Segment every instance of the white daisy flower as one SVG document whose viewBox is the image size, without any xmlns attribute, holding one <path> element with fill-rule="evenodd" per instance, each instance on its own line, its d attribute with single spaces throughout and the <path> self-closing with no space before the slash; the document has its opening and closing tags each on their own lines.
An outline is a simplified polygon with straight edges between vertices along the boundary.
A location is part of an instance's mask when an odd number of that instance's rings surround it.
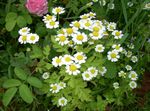
<svg viewBox="0 0 150 111">
<path fill-rule="evenodd" d="M 112 48 L 115 48 L 113 49 L 119 52 L 122 52 L 123 50 L 123 48 L 119 46 L 122 46 L 119 44 L 116 45 L 115 43 L 113 46 L 112 44 Z"/>
<path fill-rule="evenodd" d="M 20 42 L 20 44 L 26 44 L 27 42 L 27 37 L 29 36 L 25 35 L 21 35 L 18 39 L 18 42 Z"/>
<path fill-rule="evenodd" d="M 45 72 L 44 74 L 43 72 L 42 78 L 44 79 L 48 79 L 49 77 L 49 72 Z"/>
<path fill-rule="evenodd" d="M 95 18 L 96 17 L 96 13 L 90 12 L 88 14 L 90 18 Z"/>
<path fill-rule="evenodd" d="M 87 59 L 86 55 L 82 52 L 76 52 L 78 53 L 74 54 L 74 61 L 79 64 L 85 63 L 86 61 L 85 60 Z"/>
<path fill-rule="evenodd" d="M 50 20 L 52 21 L 47 21 L 46 23 L 46 27 L 50 29 L 57 28 L 59 27 L 59 22 L 58 21 Z"/>
<path fill-rule="evenodd" d="M 104 52 L 105 47 L 101 44 L 97 44 L 99 45 L 96 45 L 95 50 L 97 52 Z"/>
<path fill-rule="evenodd" d="M 87 42 L 88 40 L 88 38 L 86 34 L 84 33 L 76 33 L 78 34 L 73 34 L 73 39 L 72 39 L 75 44 L 82 44 L 83 42 Z"/>
<path fill-rule="evenodd" d="M 60 86 L 60 89 L 64 89 L 66 87 L 66 83 L 62 82 L 61 81 L 58 85 Z"/>
<path fill-rule="evenodd" d="M 129 78 L 134 81 L 138 79 L 138 76 L 136 72 L 134 71 L 130 71 L 129 74 Z"/>
<path fill-rule="evenodd" d="M 132 67 L 130 65 L 126 65 L 125 67 L 127 71 L 133 70 L 132 69 Z"/>
<path fill-rule="evenodd" d="M 84 14 L 79 17 L 82 19 L 89 19 L 89 14 Z"/>
<path fill-rule="evenodd" d="M 81 29 L 81 25 L 80 21 L 75 21 L 71 22 L 70 26 L 76 28 L 77 29 Z"/>
<path fill-rule="evenodd" d="M 94 67 L 90 67 L 86 70 L 90 72 L 88 73 L 90 73 L 92 77 L 96 77 L 98 74 L 98 70 Z"/>
<path fill-rule="evenodd" d="M 89 71 L 84 71 L 86 72 L 82 73 L 82 76 L 83 80 L 88 81 L 90 81 L 93 77 Z"/>
<path fill-rule="evenodd" d="M 114 39 L 121 39 L 123 36 L 122 31 L 114 30 L 112 33 L 113 36 L 114 34 Z"/>
<path fill-rule="evenodd" d="M 132 62 L 134 63 L 138 61 L 138 60 L 137 56 L 132 56 L 131 59 Z"/>
<path fill-rule="evenodd" d="M 93 32 L 98 32 L 103 33 L 105 31 L 105 27 L 101 24 L 98 25 L 98 23 L 96 23 L 92 25 L 89 30 Z"/>
<path fill-rule="evenodd" d="M 108 5 L 107 5 L 109 9 L 114 9 L 115 7 L 114 3 L 108 3 Z"/>
<path fill-rule="evenodd" d="M 102 67 L 99 69 L 99 73 L 102 75 L 100 76 L 104 76 L 104 75 L 107 71 L 106 67 Z"/>
<path fill-rule="evenodd" d="M 51 84 L 50 87 L 51 87 L 50 90 L 52 93 L 58 93 L 60 90 L 60 86 L 59 85 L 55 83 L 56 84 Z"/>
<path fill-rule="evenodd" d="M 150 8 L 150 2 L 144 5 L 146 6 L 143 8 L 149 10 Z"/>
<path fill-rule="evenodd" d="M 120 71 L 118 74 L 119 77 L 127 78 L 126 77 L 127 74 L 123 71 Z"/>
<path fill-rule="evenodd" d="M 26 35 L 30 33 L 30 28 L 26 27 L 23 27 L 25 28 L 21 28 L 19 31 L 19 34 L 22 35 Z"/>
<path fill-rule="evenodd" d="M 110 22 L 107 26 L 108 31 L 114 31 L 116 28 L 116 23 L 112 22 Z"/>
<path fill-rule="evenodd" d="M 73 47 L 74 46 L 74 42 L 71 40 L 69 40 L 68 46 Z"/>
<path fill-rule="evenodd" d="M 74 59 L 71 55 L 65 54 L 67 55 L 64 55 L 62 59 L 63 63 L 63 64 L 68 65 L 73 63 L 73 59 Z"/>
<path fill-rule="evenodd" d="M 110 51 L 109 51 L 107 56 L 108 60 L 111 60 L 113 62 L 119 61 L 117 60 L 121 57 L 118 55 L 118 52 L 114 50 Z"/>
<path fill-rule="evenodd" d="M 116 89 L 120 88 L 119 87 L 119 83 L 118 82 L 114 82 L 116 83 L 113 83 L 113 87 Z"/>
<path fill-rule="evenodd" d="M 81 24 L 81 29 L 85 29 L 89 30 L 93 23 L 92 20 L 88 19 L 84 20 L 80 20 Z"/>
<path fill-rule="evenodd" d="M 77 31 L 78 33 L 77 28 L 72 27 L 71 29 L 71 27 L 69 28 L 63 29 L 65 34 L 68 36 L 73 36 L 73 34 L 77 33 Z"/>
<path fill-rule="evenodd" d="M 132 56 L 132 52 L 130 51 L 129 51 L 124 55 L 129 58 L 130 57 Z"/>
<path fill-rule="evenodd" d="M 66 72 L 70 75 L 78 75 L 80 72 L 79 68 L 82 67 L 78 64 L 73 63 L 71 64 L 66 66 Z"/>
<path fill-rule="evenodd" d="M 56 15 L 59 14 L 63 14 L 65 11 L 63 7 L 56 7 L 52 9 L 52 13 Z"/>
<path fill-rule="evenodd" d="M 59 44 L 63 46 L 69 43 L 69 41 L 66 35 L 62 34 L 59 34 L 57 35 L 55 40 L 59 42 Z"/>
<path fill-rule="evenodd" d="M 66 106 L 67 104 L 67 99 L 63 97 L 61 97 L 58 101 L 58 105 L 61 106 Z"/>
<path fill-rule="evenodd" d="M 31 33 L 27 35 L 27 42 L 31 44 L 34 44 L 39 41 L 39 36 L 36 34 Z"/>
<path fill-rule="evenodd" d="M 48 21 L 55 21 L 56 19 L 56 17 L 48 14 L 44 16 L 43 20 L 46 24 Z"/>
<path fill-rule="evenodd" d="M 52 64 L 54 67 L 61 66 L 63 65 L 62 58 L 62 56 L 58 56 L 60 57 L 54 57 L 52 60 Z"/>
<path fill-rule="evenodd" d="M 90 37 L 94 40 L 96 40 L 100 39 L 104 36 L 102 32 L 98 32 L 94 31 L 95 32 L 90 33 Z"/>
<path fill-rule="evenodd" d="M 129 84 L 130 88 L 135 89 L 137 87 L 137 83 L 135 81 L 131 81 Z"/>
</svg>

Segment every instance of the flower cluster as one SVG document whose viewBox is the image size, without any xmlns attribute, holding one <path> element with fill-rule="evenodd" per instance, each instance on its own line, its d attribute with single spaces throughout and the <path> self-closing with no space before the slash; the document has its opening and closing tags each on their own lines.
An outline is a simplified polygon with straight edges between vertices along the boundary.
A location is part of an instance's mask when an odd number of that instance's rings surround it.
<svg viewBox="0 0 150 111">
<path fill-rule="evenodd" d="M 55 83 L 56 84 L 50 84 L 50 91 L 53 93 L 58 93 L 60 90 L 65 88 L 66 87 L 66 83 L 62 82 L 58 83 L 59 84 Z"/>
</svg>

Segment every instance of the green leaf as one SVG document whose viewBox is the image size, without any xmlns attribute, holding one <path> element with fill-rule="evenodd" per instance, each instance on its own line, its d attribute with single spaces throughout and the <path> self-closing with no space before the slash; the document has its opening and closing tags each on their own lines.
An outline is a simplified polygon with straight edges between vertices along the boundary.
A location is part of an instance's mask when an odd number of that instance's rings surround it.
<svg viewBox="0 0 150 111">
<path fill-rule="evenodd" d="M 8 31 L 12 31 L 14 28 L 16 24 L 16 20 L 13 20 L 6 22 L 5 26 Z"/>
<path fill-rule="evenodd" d="M 32 23 L 32 19 L 30 15 L 25 15 L 25 17 L 23 18 L 25 18 L 27 23 L 30 24 Z"/>
<path fill-rule="evenodd" d="M 20 28 L 26 26 L 27 23 L 26 22 L 25 18 L 23 16 L 19 16 L 17 19 L 17 24 Z"/>
<path fill-rule="evenodd" d="M 35 87 L 40 88 L 42 87 L 42 83 L 38 78 L 34 77 L 28 77 L 27 82 L 31 85 Z"/>
<path fill-rule="evenodd" d="M 3 101 L 4 106 L 7 106 L 10 102 L 14 96 L 17 91 L 17 88 L 15 87 L 11 88 L 10 88 L 4 93 L 2 103 Z"/>
<path fill-rule="evenodd" d="M 30 53 L 32 53 L 30 57 L 33 59 L 36 58 L 42 58 L 43 54 L 41 49 L 39 49 L 41 48 L 36 45 L 33 45 L 32 47 L 33 51 Z"/>
<path fill-rule="evenodd" d="M 27 79 L 27 75 L 25 71 L 21 68 L 19 67 L 15 67 L 14 71 L 17 77 L 22 80 L 26 80 Z"/>
<path fill-rule="evenodd" d="M 48 56 L 50 52 L 50 46 L 48 45 L 44 47 L 43 54 L 46 56 Z"/>
<path fill-rule="evenodd" d="M 6 88 L 14 87 L 17 86 L 21 85 L 21 82 L 19 80 L 15 79 L 10 79 L 6 80 L 3 84 L 3 87 Z"/>
<path fill-rule="evenodd" d="M 19 88 L 19 93 L 21 97 L 25 102 L 30 104 L 31 102 L 32 104 L 33 98 L 32 94 L 30 90 L 27 86 L 28 85 L 22 84 Z"/>
<path fill-rule="evenodd" d="M 11 12 L 9 12 L 6 16 L 5 20 L 6 22 L 16 20 L 17 17 L 17 13 Z"/>
</svg>

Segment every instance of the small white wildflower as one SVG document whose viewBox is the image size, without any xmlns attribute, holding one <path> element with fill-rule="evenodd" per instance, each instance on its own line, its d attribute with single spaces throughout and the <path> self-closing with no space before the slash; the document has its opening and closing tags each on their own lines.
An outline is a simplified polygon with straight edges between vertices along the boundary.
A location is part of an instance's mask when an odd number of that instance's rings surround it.
<svg viewBox="0 0 150 111">
<path fill-rule="evenodd" d="M 123 36 L 122 31 L 120 31 L 116 30 L 112 32 L 112 35 L 114 35 L 114 39 L 121 39 Z"/>
<path fill-rule="evenodd" d="M 52 13 L 56 15 L 59 14 L 63 14 L 65 11 L 63 7 L 56 7 L 52 9 Z"/>
<path fill-rule="evenodd" d="M 82 76 L 83 80 L 88 81 L 90 81 L 93 77 L 89 71 L 84 71 L 86 72 L 82 73 Z"/>
<path fill-rule="evenodd" d="M 131 59 L 132 62 L 134 63 L 138 61 L 138 60 L 137 56 L 132 56 Z"/>
<path fill-rule="evenodd" d="M 133 70 L 132 69 L 132 67 L 130 65 L 126 65 L 125 67 L 127 71 Z"/>
<path fill-rule="evenodd" d="M 66 66 L 66 72 L 70 75 L 78 75 L 80 72 L 79 68 L 82 67 L 78 64 L 73 63 L 71 64 Z"/>
<path fill-rule="evenodd" d="M 117 89 L 119 88 L 119 83 L 118 82 L 114 82 L 113 85 L 114 88 Z"/>
<path fill-rule="evenodd" d="M 52 60 L 52 64 L 54 67 L 61 66 L 63 65 L 62 58 L 62 56 L 58 56 L 60 57 L 54 57 Z"/>
<path fill-rule="evenodd" d="M 101 76 L 105 76 L 104 75 L 107 71 L 106 67 L 101 67 L 99 70 L 99 71 L 101 75 Z"/>
<path fill-rule="evenodd" d="M 108 3 L 108 8 L 110 9 L 114 9 L 115 7 L 114 3 Z"/>
<path fill-rule="evenodd" d="M 120 77 L 126 78 L 126 73 L 124 71 L 120 71 L 118 74 L 119 78 Z"/>
<path fill-rule="evenodd" d="M 66 87 L 66 83 L 62 82 L 61 81 L 58 85 L 60 86 L 60 89 L 64 89 Z"/>
<path fill-rule="evenodd" d="M 99 45 L 96 45 L 95 50 L 97 52 L 104 52 L 105 47 L 101 44 L 97 44 Z"/>
<path fill-rule="evenodd" d="M 44 79 L 48 79 L 49 77 L 49 72 L 45 72 L 44 74 L 43 72 L 42 78 Z"/>
<path fill-rule="evenodd" d="M 135 89 L 137 87 L 137 83 L 135 81 L 131 81 L 129 84 L 130 88 Z"/>
<path fill-rule="evenodd" d="M 19 34 L 22 35 L 26 35 L 30 33 L 30 28 L 26 27 L 23 27 L 25 28 L 21 28 L 19 31 Z"/>
<path fill-rule="evenodd" d="M 82 52 L 76 52 L 78 53 L 74 54 L 74 59 L 76 63 L 81 64 L 87 62 L 85 60 L 87 59 L 86 55 Z"/>
<path fill-rule="evenodd" d="M 134 71 L 130 71 L 129 74 L 129 78 L 134 81 L 138 79 L 138 76 L 136 72 Z"/>
<path fill-rule="evenodd" d="M 90 72 L 88 73 L 90 73 L 92 77 L 96 77 L 98 74 L 98 70 L 94 67 L 90 67 L 86 70 Z"/>
<path fill-rule="evenodd" d="M 27 35 L 27 42 L 31 44 L 34 44 L 39 41 L 39 36 L 36 34 L 31 33 Z"/>
<path fill-rule="evenodd" d="M 50 88 L 51 86 L 50 91 L 53 93 L 58 93 L 60 90 L 60 86 L 59 85 L 55 83 L 56 84 L 50 84 Z"/>
<path fill-rule="evenodd" d="M 110 51 L 109 51 L 107 55 L 108 60 L 111 60 L 113 62 L 117 62 L 120 57 L 118 54 L 118 52 L 114 50 Z"/>
<path fill-rule="evenodd" d="M 58 105 L 61 106 L 66 106 L 67 104 L 67 99 L 63 97 L 61 97 L 58 101 Z"/>
</svg>

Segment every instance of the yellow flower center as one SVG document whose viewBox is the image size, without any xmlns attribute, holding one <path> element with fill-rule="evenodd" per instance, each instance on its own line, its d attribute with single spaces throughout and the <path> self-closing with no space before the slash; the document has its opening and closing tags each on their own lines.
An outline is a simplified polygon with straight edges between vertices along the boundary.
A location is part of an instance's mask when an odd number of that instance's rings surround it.
<svg viewBox="0 0 150 111">
<path fill-rule="evenodd" d="M 68 44 L 73 45 L 73 41 L 72 40 L 68 42 L 70 43 Z"/>
<path fill-rule="evenodd" d="M 57 13 L 60 13 L 61 11 L 60 7 L 59 9 L 58 7 L 56 10 Z"/>
<path fill-rule="evenodd" d="M 35 36 L 31 36 L 30 39 L 32 41 L 36 40 L 35 39 Z"/>
<path fill-rule="evenodd" d="M 111 53 L 111 58 L 116 58 L 117 55 L 115 53 Z"/>
<path fill-rule="evenodd" d="M 53 90 L 57 90 L 57 86 L 53 86 L 52 89 Z"/>
<path fill-rule="evenodd" d="M 86 78 L 89 78 L 90 76 L 87 72 L 85 75 Z"/>
<path fill-rule="evenodd" d="M 100 28 L 95 26 L 94 28 L 93 26 L 93 31 L 97 32 L 101 29 Z"/>
<path fill-rule="evenodd" d="M 91 69 L 90 71 L 93 75 L 95 73 L 95 69 Z"/>
<path fill-rule="evenodd" d="M 75 22 L 74 25 L 74 26 L 79 28 L 80 27 L 80 23 L 79 22 Z"/>
<path fill-rule="evenodd" d="M 51 20 L 52 18 L 52 16 L 48 15 L 46 18 L 46 20 Z"/>
<path fill-rule="evenodd" d="M 77 67 L 76 66 L 72 64 L 71 66 L 70 64 L 70 71 L 76 71 L 77 69 Z"/>
<path fill-rule="evenodd" d="M 61 100 L 61 104 L 64 104 L 66 102 L 63 100 Z"/>
<path fill-rule="evenodd" d="M 71 58 L 70 57 L 66 57 L 65 60 L 66 62 L 70 62 L 71 60 Z"/>
<path fill-rule="evenodd" d="M 27 29 L 22 29 L 22 32 L 27 32 Z"/>
<path fill-rule="evenodd" d="M 49 21 L 49 25 L 54 26 L 55 25 L 55 21 L 51 21 L 50 23 Z"/>
<path fill-rule="evenodd" d="M 116 36 L 120 36 L 121 33 L 120 32 L 116 32 L 115 34 Z"/>
<path fill-rule="evenodd" d="M 78 55 L 77 58 L 79 60 L 83 60 L 83 55 Z"/>
<path fill-rule="evenodd" d="M 136 78 L 136 76 L 137 75 L 133 74 L 132 73 L 131 78 Z"/>
<path fill-rule="evenodd" d="M 99 35 L 99 33 L 95 31 L 93 32 L 93 36 L 98 37 Z"/>
<path fill-rule="evenodd" d="M 84 37 L 82 36 L 84 35 L 77 35 L 76 39 L 77 37 L 77 40 L 82 41 Z"/>
<path fill-rule="evenodd" d="M 72 34 L 73 33 L 73 29 L 72 28 L 68 28 L 67 30 L 66 28 L 66 32 L 69 34 Z"/>
<path fill-rule="evenodd" d="M 98 47 L 98 50 L 102 50 L 102 47 Z"/>
<path fill-rule="evenodd" d="M 115 49 L 119 50 L 120 48 L 121 47 L 117 45 L 115 48 Z"/>
<path fill-rule="evenodd" d="M 66 39 L 66 37 L 64 36 L 60 36 L 59 38 L 61 42 L 64 42 Z"/>
<path fill-rule="evenodd" d="M 61 59 L 57 58 L 56 61 L 56 62 L 58 65 L 61 61 Z"/>
<path fill-rule="evenodd" d="M 82 19 L 87 19 L 88 17 L 89 16 L 86 15 L 82 16 Z"/>
<path fill-rule="evenodd" d="M 85 26 L 89 27 L 91 25 L 88 21 L 87 23 L 86 21 Z"/>
<path fill-rule="evenodd" d="M 22 41 L 26 41 L 27 40 L 27 36 L 22 36 Z"/>
</svg>

